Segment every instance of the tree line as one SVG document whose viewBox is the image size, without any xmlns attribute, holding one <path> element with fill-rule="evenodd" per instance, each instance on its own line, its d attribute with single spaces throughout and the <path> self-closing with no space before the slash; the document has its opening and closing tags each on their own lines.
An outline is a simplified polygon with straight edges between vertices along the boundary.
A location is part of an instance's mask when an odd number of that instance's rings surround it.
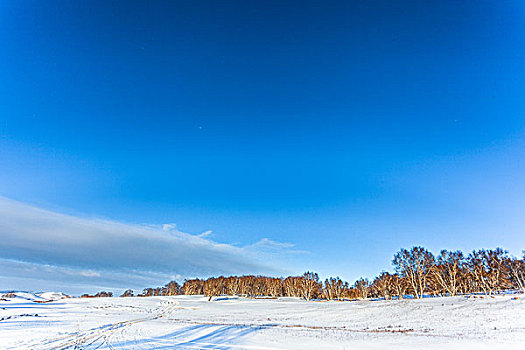
<svg viewBox="0 0 525 350">
<path fill-rule="evenodd" d="M 507 251 L 500 248 L 489 250 L 476 250 L 466 256 L 459 250 L 453 251 L 443 250 L 436 256 L 423 247 L 417 246 L 410 249 L 402 249 L 394 255 L 392 262 L 395 272 L 382 272 L 372 280 L 361 278 L 351 284 L 335 276 L 321 281 L 317 273 L 307 272 L 300 276 L 290 276 L 285 278 L 247 275 L 243 276 L 214 277 L 206 279 L 186 279 L 182 286 L 173 280 L 164 287 L 148 288 L 136 296 L 191 295 L 207 295 L 211 301 L 212 296 L 227 295 L 235 295 L 255 298 L 260 297 L 298 297 L 306 299 L 347 300 L 365 299 L 369 298 L 402 299 L 408 294 L 418 299 L 424 295 L 443 296 L 453 296 L 463 294 L 481 293 L 490 295 L 506 290 L 520 290 L 525 292 L 525 250 L 521 259 L 510 256 Z M 132 290 L 127 290 L 122 297 L 134 296 Z"/>
</svg>

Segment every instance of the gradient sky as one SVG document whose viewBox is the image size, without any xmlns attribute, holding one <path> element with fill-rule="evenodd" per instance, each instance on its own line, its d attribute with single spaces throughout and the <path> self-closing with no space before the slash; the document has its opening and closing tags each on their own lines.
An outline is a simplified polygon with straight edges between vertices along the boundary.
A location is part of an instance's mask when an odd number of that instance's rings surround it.
<svg viewBox="0 0 525 350">
<path fill-rule="evenodd" d="M 201 237 L 208 243 L 240 248 L 249 259 L 270 247 L 282 273 L 301 273 L 310 268 L 324 276 L 337 275 L 350 281 L 391 268 L 391 257 L 399 248 L 422 244 L 436 253 L 442 248 L 465 250 L 502 246 L 517 256 L 525 246 L 525 3 L 521 1 L 316 1 L 143 1 L 0 1 L 0 191 L 4 228 L 22 227 L 27 218 L 9 222 L 15 206 L 23 213 L 40 208 L 72 218 L 110 221 L 116 225 L 159 227 L 170 222 L 191 236 L 212 230 Z M 0 240 L 0 264 L 30 263 L 61 268 L 77 267 L 94 271 L 109 269 L 102 264 L 80 267 L 74 257 L 58 259 L 35 252 L 34 237 L 41 234 L 37 224 L 31 229 L 0 232 L 2 238 L 25 235 L 15 246 Z M 3 273 L 1 289 L 33 287 Z M 99 245 L 94 245 L 93 256 L 97 257 Z M 152 270 L 137 263 L 136 269 Z"/>
</svg>

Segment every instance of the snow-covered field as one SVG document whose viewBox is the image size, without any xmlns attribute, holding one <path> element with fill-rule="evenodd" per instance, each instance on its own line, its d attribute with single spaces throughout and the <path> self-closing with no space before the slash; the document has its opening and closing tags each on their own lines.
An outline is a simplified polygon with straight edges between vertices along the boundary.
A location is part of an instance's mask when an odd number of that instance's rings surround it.
<svg viewBox="0 0 525 350">
<path fill-rule="evenodd" d="M 397 301 L 311 302 L 288 298 L 273 300 L 255 300 L 233 297 L 220 297 L 211 302 L 200 296 L 133 298 L 62 299 L 60 294 L 48 293 L 37 296 L 29 293 L 19 293 L 0 301 L 0 349 L 245 349 L 487 349 L 525 349 L 525 297 L 512 295 L 478 298 L 452 297 Z"/>
</svg>

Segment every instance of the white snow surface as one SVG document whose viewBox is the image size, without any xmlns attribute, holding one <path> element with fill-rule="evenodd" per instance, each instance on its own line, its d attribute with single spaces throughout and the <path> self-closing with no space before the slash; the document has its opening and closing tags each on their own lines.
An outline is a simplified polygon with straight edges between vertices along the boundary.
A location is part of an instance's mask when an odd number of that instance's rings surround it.
<svg viewBox="0 0 525 350">
<path fill-rule="evenodd" d="M 0 298 L 5 299 L 8 301 L 24 301 L 43 302 L 47 302 L 54 301 L 70 297 L 62 292 L 53 292 L 33 293 L 29 292 L 13 291 L 15 292 L 0 293 Z"/>
<path fill-rule="evenodd" d="M 203 296 L 152 297 L 144 298 L 62 298 L 62 293 L 44 293 L 39 295 L 21 293 L 17 297 L 0 299 L 0 349 L 233 349 L 455 349 L 525 349 L 525 295 L 500 295 L 493 297 L 455 297 L 427 298 L 420 300 L 365 301 L 343 302 L 309 302 L 292 298 L 256 300 L 236 297 L 219 297 L 210 302 Z"/>
<path fill-rule="evenodd" d="M 39 297 L 48 300 L 53 301 L 60 300 L 66 298 L 70 297 L 69 296 L 61 292 L 43 292 L 45 293 L 40 293 L 36 295 Z"/>
</svg>

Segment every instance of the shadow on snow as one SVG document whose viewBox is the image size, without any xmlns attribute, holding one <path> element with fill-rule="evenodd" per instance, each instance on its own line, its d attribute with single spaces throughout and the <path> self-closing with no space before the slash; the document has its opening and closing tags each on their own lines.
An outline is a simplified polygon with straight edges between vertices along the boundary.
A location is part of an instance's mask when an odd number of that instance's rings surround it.
<svg viewBox="0 0 525 350">
<path fill-rule="evenodd" d="M 237 344 L 240 340 L 248 335 L 271 326 L 272 325 L 252 326 L 244 326 L 230 325 L 226 326 L 216 325 L 195 325 L 186 327 L 162 336 L 148 338 L 132 341 L 116 342 L 111 344 L 113 347 L 132 348 L 145 346 L 149 348 L 160 349 L 182 349 L 189 348 L 230 350 L 233 344 Z"/>
</svg>

